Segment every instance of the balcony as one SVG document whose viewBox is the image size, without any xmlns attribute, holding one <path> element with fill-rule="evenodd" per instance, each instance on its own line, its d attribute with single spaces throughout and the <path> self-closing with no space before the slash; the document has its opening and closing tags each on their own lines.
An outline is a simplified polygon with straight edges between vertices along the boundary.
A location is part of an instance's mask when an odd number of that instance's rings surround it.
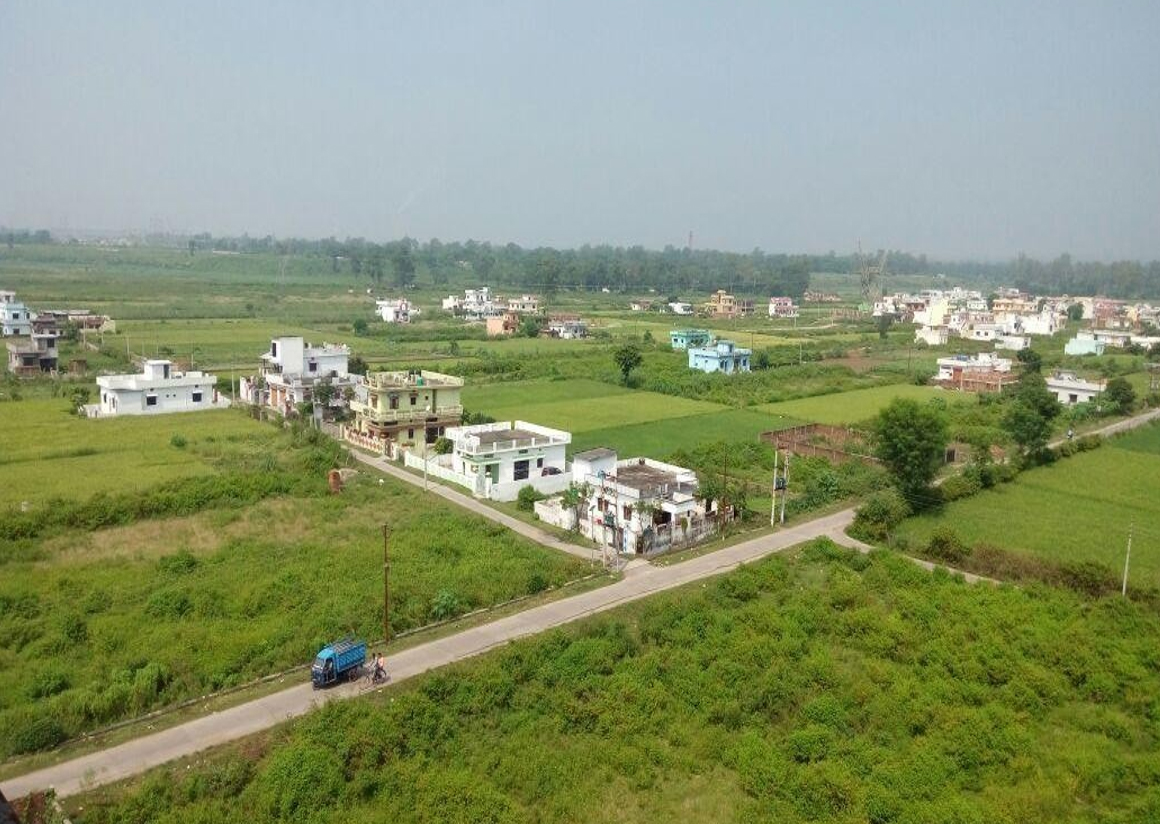
<svg viewBox="0 0 1160 824">
<path fill-rule="evenodd" d="M 350 403 L 350 409 L 356 414 L 376 423 L 383 424 L 397 424 L 420 423 L 426 422 L 430 418 L 436 419 L 461 418 L 463 411 L 462 406 L 440 406 L 432 411 L 428 411 L 424 408 L 416 406 L 397 409 L 380 409 L 372 405 L 353 399 Z"/>
</svg>

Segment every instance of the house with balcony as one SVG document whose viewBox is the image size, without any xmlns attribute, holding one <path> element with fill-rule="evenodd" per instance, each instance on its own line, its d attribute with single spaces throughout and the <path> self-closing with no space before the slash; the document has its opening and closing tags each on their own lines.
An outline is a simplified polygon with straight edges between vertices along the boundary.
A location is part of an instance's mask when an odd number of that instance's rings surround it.
<svg viewBox="0 0 1160 824">
<path fill-rule="evenodd" d="M 685 328 L 670 330 L 671 347 L 675 350 L 686 350 L 708 345 L 712 339 L 712 335 L 709 330 Z"/>
<path fill-rule="evenodd" d="M 770 318 L 785 318 L 787 319 L 799 317 L 799 308 L 794 302 L 792 298 L 784 296 L 774 296 L 769 299 L 768 313 Z"/>
<path fill-rule="evenodd" d="M 543 494 L 557 493 L 566 488 L 571 478 L 566 462 L 566 449 L 571 440 L 571 433 L 518 420 L 513 422 L 504 422 L 447 428 L 445 435 L 452 443 L 451 454 L 422 456 L 406 453 L 406 465 L 467 488 L 477 497 L 503 501 L 515 501 L 521 488 L 529 485 Z"/>
<path fill-rule="evenodd" d="M 571 481 L 583 493 L 579 506 L 570 508 L 558 497 L 536 503 L 535 512 L 543 521 L 565 529 L 572 529 L 617 554 L 648 554 L 698 542 L 715 533 L 717 526 L 714 510 L 698 497 L 698 478 L 693 470 L 647 458 L 620 459 L 613 449 L 597 448 L 574 454 Z"/>
<path fill-rule="evenodd" d="M 536 314 L 539 310 L 539 302 L 538 297 L 524 294 L 519 297 L 510 298 L 507 303 L 507 311 L 518 314 Z"/>
<path fill-rule="evenodd" d="M 463 382 L 461 378 L 425 370 L 368 373 L 365 381 L 366 399 L 350 401 L 350 409 L 355 415 L 355 422 L 342 428 L 343 437 L 350 442 L 364 448 L 396 457 L 399 447 L 417 447 L 422 451 L 450 428 L 460 424 L 463 412 L 460 399 Z"/>
<path fill-rule="evenodd" d="M 26 337 L 32 334 L 32 313 L 22 301 L 17 300 L 15 292 L 0 289 L 0 333 L 5 337 Z"/>
<path fill-rule="evenodd" d="M 1056 371 L 1051 376 L 1046 378 L 1047 389 L 1055 395 L 1060 403 L 1067 406 L 1090 402 L 1097 399 L 1104 390 L 1105 382 L 1088 381 L 1078 376 L 1075 372 L 1067 371 Z"/>
<path fill-rule="evenodd" d="M 345 344 L 324 343 L 320 346 L 314 346 L 298 336 L 283 336 L 271 340 L 269 350 L 261 356 L 260 375 L 240 379 L 239 398 L 250 404 L 269 407 L 286 416 L 295 410 L 299 404 L 315 401 L 319 393 L 328 396 L 326 409 L 341 409 L 347 406 L 348 401 L 360 395 L 362 377 L 351 374 L 348 369 L 350 350 Z"/>
<path fill-rule="evenodd" d="M 21 338 L 6 343 L 8 355 L 8 371 L 19 377 L 33 377 L 43 373 L 51 373 L 56 371 L 58 366 L 57 337 L 56 333 L 37 333 L 33 332 L 27 339 Z"/>
<path fill-rule="evenodd" d="M 99 402 L 85 407 L 86 416 L 94 417 L 162 414 L 223 408 L 229 405 L 228 399 L 219 395 L 216 388 L 217 376 L 199 371 L 177 372 L 169 360 L 145 360 L 142 374 L 107 375 L 98 377 Z"/>
<path fill-rule="evenodd" d="M 748 299 L 739 299 L 723 290 L 719 290 L 710 296 L 709 300 L 703 307 L 704 312 L 710 317 L 720 319 L 730 319 L 749 316 L 753 314 L 753 301 Z"/>
<path fill-rule="evenodd" d="M 733 341 L 723 339 L 707 346 L 688 349 L 688 367 L 707 373 L 719 372 L 727 374 L 750 371 L 751 349 L 737 347 Z"/>
</svg>

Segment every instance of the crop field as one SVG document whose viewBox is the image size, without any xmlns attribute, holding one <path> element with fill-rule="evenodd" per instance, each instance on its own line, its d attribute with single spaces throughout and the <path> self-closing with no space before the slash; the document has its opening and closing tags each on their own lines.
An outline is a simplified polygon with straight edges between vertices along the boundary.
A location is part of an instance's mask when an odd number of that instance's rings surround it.
<svg viewBox="0 0 1160 824">
<path fill-rule="evenodd" d="M 721 410 L 719 405 L 647 392 L 634 391 L 593 380 L 511 382 L 465 388 L 462 394 L 464 406 L 472 411 L 485 413 L 499 420 L 520 419 L 543 425 L 560 428 L 574 433 L 701 414 Z"/>
<path fill-rule="evenodd" d="M 133 821 L 374 822 L 770 821 L 785 822 L 993 822 L 1152 821 L 1160 809 L 1156 780 L 1155 696 L 1160 690 L 1156 661 L 1160 624 L 1156 614 L 1117 598 L 1092 604 L 1069 592 L 967 585 L 944 574 L 931 574 L 887 553 L 858 556 L 819 541 L 795 558 L 773 557 L 710 581 L 648 599 L 414 680 L 362 700 L 334 702 L 280 729 L 67 801 L 77 824 Z"/>
<path fill-rule="evenodd" d="M 642 456 L 663 459 L 678 450 L 691 450 L 702 444 L 720 441 L 730 442 L 753 441 L 763 432 L 788 428 L 803 423 L 799 421 L 749 409 L 728 409 L 638 424 L 582 431 L 573 438 L 572 448 L 576 451 L 602 446 L 616 448 L 622 457 Z"/>
<path fill-rule="evenodd" d="M 165 481 L 215 472 L 212 463 L 194 450 L 176 447 L 171 441 L 176 434 L 194 443 L 209 439 L 233 443 L 246 443 L 256 451 L 277 441 L 277 434 L 269 425 L 262 425 L 235 411 L 226 410 L 101 420 L 88 420 L 69 413 L 67 399 L 61 399 L 34 399 L 0 404 L 0 430 L 4 435 L 4 450 L 0 462 L 7 479 L 0 487 L 0 510 L 23 502 L 40 503 L 53 498 L 78 498 L 104 491 L 142 490 Z"/>
<path fill-rule="evenodd" d="M 951 392 L 935 387 L 917 386 L 910 384 L 893 384 L 895 385 L 866 388 L 758 406 L 761 411 L 812 422 L 840 425 L 864 422 L 872 418 L 895 398 L 909 398 L 919 400 L 941 398 L 949 403 L 976 404 L 978 399 L 972 394 Z"/>
<path fill-rule="evenodd" d="M 1094 561 L 1118 573 L 1122 571 L 1129 527 L 1135 525 L 1131 565 L 1132 578 L 1141 584 L 1160 585 L 1160 527 L 1156 522 L 1160 469 L 1160 426 L 1154 425 L 1114 439 L 1102 448 L 1020 474 L 1015 481 L 948 505 L 938 514 L 911 518 L 899 528 L 899 536 L 919 546 L 926 543 L 935 527 L 948 526 L 968 545 L 986 543 L 1017 553 L 1024 553 L 1056 561 Z"/>
</svg>

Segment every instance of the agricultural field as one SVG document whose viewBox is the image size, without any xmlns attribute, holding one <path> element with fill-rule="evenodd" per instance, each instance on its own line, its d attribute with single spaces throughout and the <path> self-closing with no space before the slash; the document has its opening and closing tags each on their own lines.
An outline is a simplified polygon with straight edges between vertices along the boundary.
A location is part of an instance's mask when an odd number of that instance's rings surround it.
<svg viewBox="0 0 1160 824">
<path fill-rule="evenodd" d="M 4 505 L 0 507 L 0 669 L 7 673 L 0 688 L 0 757 L 45 748 L 102 725 L 306 662 L 325 641 L 351 632 L 371 639 L 382 636 L 382 523 L 390 524 L 392 577 L 391 625 L 398 632 L 556 586 L 591 572 L 588 563 L 543 547 L 399 482 L 358 474 L 341 495 L 329 494 L 325 473 L 346 456 L 331 440 L 310 431 L 280 430 L 231 410 L 88 422 L 66 413 L 63 399 L 0 403 L 0 424 L 6 433 L 6 470 L 18 483 L 4 485 Z"/>
<path fill-rule="evenodd" d="M 678 450 L 691 450 L 702 444 L 721 441 L 730 442 L 753 442 L 764 432 L 783 429 L 799 425 L 802 421 L 748 409 L 726 409 L 632 425 L 615 426 L 578 432 L 573 439 L 572 447 L 575 452 L 600 446 L 615 448 L 624 457 L 640 455 L 660 459 L 668 457 Z"/>
<path fill-rule="evenodd" d="M 952 404 L 977 405 L 977 396 L 971 394 L 950 392 L 937 387 L 917 386 L 910 384 L 896 384 L 821 395 L 778 403 L 761 405 L 757 409 L 763 412 L 812 422 L 839 425 L 846 425 L 866 422 L 875 416 L 895 398 L 905 398 L 923 401 L 938 397 Z"/>
<path fill-rule="evenodd" d="M 1117 575 L 1122 570 L 1129 528 L 1135 524 L 1131 566 L 1132 579 L 1143 586 L 1160 586 L 1160 528 L 1156 525 L 1158 478 L 1160 474 L 1160 425 L 1153 425 L 1110 440 L 1102 448 L 1021 473 L 1014 481 L 947 505 L 942 511 L 909 519 L 898 530 L 898 537 L 913 546 L 925 546 L 936 527 L 948 527 L 967 545 L 989 544 L 1016 553 L 1025 554 L 1057 562 L 1094 561 Z"/>
<path fill-rule="evenodd" d="M 720 411 L 722 407 L 710 403 L 627 389 L 591 379 L 551 381 L 508 382 L 466 387 L 462 394 L 464 406 L 474 412 L 482 412 L 499 420 L 520 419 L 543 425 L 561 428 L 574 433 L 684 417 Z"/>
<path fill-rule="evenodd" d="M 127 492 L 143 490 L 167 481 L 215 472 L 214 459 L 174 444 L 174 438 L 205 444 L 214 441 L 245 446 L 256 452 L 273 446 L 279 439 L 276 430 L 230 410 L 88 421 L 71 413 L 66 397 L 49 399 L 35 398 L 0 404 L 0 429 L 4 434 L 4 449 L 0 461 L 8 481 L 0 486 L 0 510 L 26 502 L 40 505 L 54 498 L 84 498 L 99 492 Z"/>
<path fill-rule="evenodd" d="M 769 558 L 712 581 L 672 591 L 422 677 L 363 700 L 333 703 L 276 730 L 68 801 L 67 810 L 77 824 L 145 821 L 186 822 L 238 819 L 265 822 L 576 821 L 980 822 L 1149 821 L 1160 815 L 1155 724 L 1160 623 L 1155 614 L 1118 598 L 1092 602 L 1064 591 L 968 585 L 945 574 L 929 573 L 887 553 L 859 556 L 820 540 L 795 558 Z"/>
</svg>

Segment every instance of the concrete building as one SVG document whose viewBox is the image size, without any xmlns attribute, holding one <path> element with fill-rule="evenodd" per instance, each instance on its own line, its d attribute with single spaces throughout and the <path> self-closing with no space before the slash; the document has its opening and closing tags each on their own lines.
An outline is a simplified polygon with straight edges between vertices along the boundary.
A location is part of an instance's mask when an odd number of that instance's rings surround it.
<svg viewBox="0 0 1160 824">
<path fill-rule="evenodd" d="M 367 400 L 353 400 L 349 406 L 356 416 L 354 424 L 343 428 L 344 437 L 352 443 L 378 452 L 393 451 L 398 447 L 431 444 L 449 428 L 461 422 L 463 412 L 460 399 L 463 379 L 448 375 L 425 370 L 371 373 L 365 380 Z"/>
<path fill-rule="evenodd" d="M 973 392 L 1001 392 L 1018 382 L 1018 376 L 1012 372 L 1012 360 L 998 357 L 993 351 L 970 356 L 962 354 L 937 359 L 938 373 L 934 379 L 935 383 L 950 389 Z"/>
<path fill-rule="evenodd" d="M 698 481 L 695 473 L 690 469 L 646 458 L 619 459 L 614 449 L 598 448 L 573 455 L 572 482 L 586 493 L 577 509 L 566 508 L 558 498 L 538 503 L 534 509 L 541 520 L 566 529 L 577 529 L 583 535 L 617 553 L 645 554 L 674 546 L 694 543 L 716 531 L 712 513 L 698 497 Z"/>
<path fill-rule="evenodd" d="M 1104 340 L 1097 339 L 1093 332 L 1089 330 L 1080 330 L 1072 339 L 1066 342 L 1064 349 L 1065 355 L 1077 356 L 1094 355 L 1098 356 L 1103 355 L 1108 343 Z"/>
<path fill-rule="evenodd" d="M 86 413 L 91 417 L 126 415 L 142 415 L 204 410 L 228 406 L 228 400 L 218 395 L 216 388 L 217 376 L 198 371 L 176 372 L 170 360 L 145 360 L 142 374 L 124 374 L 98 377 L 99 403 L 86 407 Z"/>
<path fill-rule="evenodd" d="M 732 340 L 718 340 L 714 344 L 703 347 L 689 348 L 688 353 L 688 362 L 689 368 L 694 369 L 708 373 L 719 372 L 730 374 L 750 371 L 750 360 L 751 350 L 744 348 L 738 348 Z"/>
<path fill-rule="evenodd" d="M 708 345 L 712 338 L 711 334 L 708 330 L 688 328 L 684 329 L 675 329 L 670 331 L 671 348 L 675 350 L 684 350 Z"/>
<path fill-rule="evenodd" d="M 406 298 L 376 300 L 376 311 L 384 322 L 391 323 L 410 323 L 413 319 L 421 314 L 421 310 Z"/>
<path fill-rule="evenodd" d="M 7 342 L 6 346 L 8 353 L 8 372 L 21 377 L 31 377 L 44 373 L 56 372 L 58 366 L 57 337 L 55 333 L 34 333 L 26 339 L 20 339 Z"/>
<path fill-rule="evenodd" d="M 587 337 L 587 325 L 578 314 L 559 313 L 549 314 L 548 320 L 541 334 L 553 338 L 571 340 L 583 339 Z"/>
<path fill-rule="evenodd" d="M 26 337 L 32 334 L 32 315 L 27 306 L 16 298 L 16 292 L 0 290 L 0 333 L 5 337 Z"/>
<path fill-rule="evenodd" d="M 260 375 L 242 379 L 239 386 L 239 396 L 250 404 L 270 407 L 284 415 L 291 413 L 298 405 L 315 399 L 316 388 L 328 386 L 331 396 L 327 406 L 334 409 L 343 408 L 347 405 L 347 395 L 358 396 L 362 377 L 350 374 L 348 369 L 350 350 L 347 345 L 324 343 L 316 348 L 299 336 L 284 336 L 271 340 L 270 349 L 261 356 L 262 363 Z"/>
<path fill-rule="evenodd" d="M 945 345 L 948 340 L 948 328 L 944 326 L 933 327 L 929 326 L 924 326 L 916 330 L 915 335 L 915 343 L 923 342 L 931 346 L 936 346 Z"/>
<path fill-rule="evenodd" d="M 667 304 L 669 310 L 672 314 L 681 315 L 693 315 L 693 308 L 691 304 L 683 302 L 672 302 Z"/>
<path fill-rule="evenodd" d="M 1026 335 L 1002 335 L 995 338 L 994 343 L 996 350 L 1000 350 L 1019 351 L 1030 348 L 1030 337 Z"/>
<path fill-rule="evenodd" d="M 739 299 L 723 290 L 719 290 L 710 296 L 709 300 L 704 307 L 705 312 L 712 318 L 729 319 L 748 316 L 753 314 L 753 301 L 746 299 Z"/>
<path fill-rule="evenodd" d="M 521 319 L 518 313 L 509 311 L 505 311 L 500 314 L 489 316 L 485 318 L 487 337 L 511 336 L 518 330 Z"/>
<path fill-rule="evenodd" d="M 507 311 L 519 314 L 536 314 L 539 310 L 539 302 L 537 297 L 530 295 L 523 295 L 517 298 L 515 297 L 509 299 L 507 303 Z"/>
<path fill-rule="evenodd" d="M 791 297 L 778 296 L 774 296 L 769 299 L 768 313 L 770 318 L 797 318 L 799 315 L 799 309 Z"/>
<path fill-rule="evenodd" d="M 1065 371 L 1057 371 L 1051 376 L 1046 378 L 1047 389 L 1055 394 L 1060 403 L 1069 406 L 1094 401 L 1104 391 L 1105 383 L 1085 380 L 1077 376 L 1075 372 Z"/>
</svg>

